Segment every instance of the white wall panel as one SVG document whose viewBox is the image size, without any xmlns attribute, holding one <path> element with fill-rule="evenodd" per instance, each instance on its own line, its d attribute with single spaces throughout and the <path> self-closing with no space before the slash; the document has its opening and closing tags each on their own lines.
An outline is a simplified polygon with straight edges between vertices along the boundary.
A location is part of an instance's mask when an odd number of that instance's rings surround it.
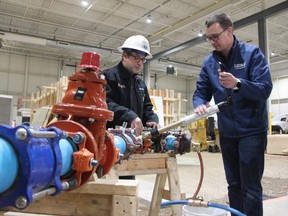
<svg viewBox="0 0 288 216">
<path fill-rule="evenodd" d="M 71 66 L 66 66 L 64 62 L 64 64 L 62 72 L 62 76 L 69 76 L 73 75 L 76 71 L 76 68 Z"/>
<path fill-rule="evenodd" d="M 9 73 L 8 84 L 8 90 L 11 92 L 15 94 L 16 93 L 23 92 L 24 90 L 24 74 L 15 74 L 11 73 L 10 75 Z"/>
<path fill-rule="evenodd" d="M 10 54 L 9 63 L 9 69 L 7 69 L 11 72 L 20 73 L 24 74 L 25 72 L 26 60 L 26 56 L 24 55 Z"/>
<path fill-rule="evenodd" d="M 59 72 L 59 64 L 58 60 L 49 59 L 45 59 L 36 57 L 30 57 L 29 60 L 29 73 L 34 74 L 44 75 L 48 75 L 57 76 Z"/>
<path fill-rule="evenodd" d="M 271 110 L 272 116 L 274 116 L 279 115 L 284 113 L 288 113 L 288 76 L 282 76 L 284 77 L 280 77 L 273 79 L 273 89 L 270 97 L 271 103 Z"/>
<path fill-rule="evenodd" d="M 0 69 L 3 70 L 8 70 L 9 68 L 9 63 L 10 55 L 7 53 L 1 53 L 0 51 L 0 60 L 1 58 L 0 65 Z"/>
<path fill-rule="evenodd" d="M 288 98 L 288 77 L 281 77 L 283 78 L 274 79 L 273 82 L 273 89 L 271 95 L 271 99 L 283 99 Z"/>
<path fill-rule="evenodd" d="M 31 75 L 30 74 L 28 81 L 27 91 L 30 92 L 35 93 L 39 91 L 43 86 L 49 86 L 53 83 L 56 83 L 58 79 L 55 77 L 56 78 L 50 77 L 42 77 Z"/>
<path fill-rule="evenodd" d="M 8 75 L 10 74 L 6 73 L 0 72 L 0 92 L 7 94 L 8 88 Z"/>
</svg>

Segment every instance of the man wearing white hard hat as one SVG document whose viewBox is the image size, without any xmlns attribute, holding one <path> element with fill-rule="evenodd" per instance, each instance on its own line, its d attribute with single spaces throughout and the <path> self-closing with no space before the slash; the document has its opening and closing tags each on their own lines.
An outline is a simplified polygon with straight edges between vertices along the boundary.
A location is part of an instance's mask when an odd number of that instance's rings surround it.
<svg viewBox="0 0 288 216">
<path fill-rule="evenodd" d="M 115 128 L 115 126 L 122 126 L 125 121 L 128 127 L 136 130 L 135 131 L 136 135 L 140 135 L 144 126 L 155 128 L 158 127 L 158 122 L 159 122 L 157 114 L 152 110 L 153 106 L 150 99 L 147 87 L 143 80 L 138 75 L 143 68 L 144 62 L 152 57 L 148 40 L 143 35 L 135 35 L 128 38 L 118 49 L 122 54 L 122 60 L 118 65 L 103 72 L 107 80 L 106 93 L 108 109 L 114 112 L 114 120 L 107 122 L 107 128 Z"/>
</svg>

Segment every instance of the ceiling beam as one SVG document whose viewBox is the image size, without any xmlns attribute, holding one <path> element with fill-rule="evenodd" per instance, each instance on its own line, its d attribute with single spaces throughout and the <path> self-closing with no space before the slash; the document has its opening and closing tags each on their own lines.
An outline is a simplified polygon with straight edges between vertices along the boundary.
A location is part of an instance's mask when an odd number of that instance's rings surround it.
<svg viewBox="0 0 288 216">
<path fill-rule="evenodd" d="M 270 17 L 280 13 L 287 10 L 288 8 L 288 1 L 284 1 L 284 2 L 278 4 L 262 11 L 252 15 L 240 20 L 234 22 L 234 29 L 238 29 L 254 23 L 261 19 L 266 19 Z M 153 54 L 153 58 L 148 61 L 153 61 L 172 54 L 199 44 L 205 41 L 205 35 L 201 36 L 203 37 L 197 37 L 185 42 L 166 50 L 160 52 L 155 54 Z"/>
<path fill-rule="evenodd" d="M 186 18 L 181 20 L 176 23 L 153 34 L 148 37 L 149 42 L 152 44 L 158 41 L 164 39 L 162 38 L 186 26 L 191 24 L 204 17 L 216 11 L 222 10 L 229 6 L 235 2 L 238 2 L 234 0 L 233 1 L 229 0 L 222 0 L 214 3 L 206 8 L 202 9 L 198 12 Z"/>
</svg>

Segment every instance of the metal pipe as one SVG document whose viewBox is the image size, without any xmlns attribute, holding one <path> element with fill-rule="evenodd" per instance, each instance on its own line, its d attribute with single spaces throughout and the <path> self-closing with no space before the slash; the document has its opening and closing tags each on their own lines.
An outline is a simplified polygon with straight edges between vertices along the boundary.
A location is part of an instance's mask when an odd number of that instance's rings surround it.
<svg viewBox="0 0 288 216">
<path fill-rule="evenodd" d="M 32 130 L 30 131 L 33 137 L 38 138 L 54 138 L 56 137 L 56 133 L 52 131 L 38 131 Z"/>
<path fill-rule="evenodd" d="M 47 196 L 48 196 L 56 192 L 56 188 L 55 187 L 51 187 L 51 188 L 46 189 L 33 194 L 33 201 L 35 201 Z"/>
<path fill-rule="evenodd" d="M 185 126 L 191 123 L 206 117 L 222 111 L 230 104 L 226 102 L 228 101 L 223 101 L 225 102 L 221 102 L 213 106 L 208 107 L 205 114 L 201 115 L 196 113 L 194 113 L 186 117 L 181 120 L 164 127 L 146 132 L 147 133 L 142 134 L 142 140 L 149 139 L 171 129 L 175 128 L 182 125 L 183 126 Z"/>
</svg>

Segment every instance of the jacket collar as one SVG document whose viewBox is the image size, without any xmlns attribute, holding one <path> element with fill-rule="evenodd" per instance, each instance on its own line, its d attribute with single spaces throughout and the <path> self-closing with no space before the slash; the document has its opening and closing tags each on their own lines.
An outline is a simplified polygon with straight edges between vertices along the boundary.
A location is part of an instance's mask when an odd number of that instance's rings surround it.
<svg viewBox="0 0 288 216">
<path fill-rule="evenodd" d="M 228 61 L 229 63 L 229 58 L 230 60 L 239 43 L 239 41 L 235 35 L 233 35 L 234 39 L 234 42 L 229 52 L 228 58 L 225 57 L 223 53 L 215 50 L 213 51 L 213 55 L 216 60 L 217 58 L 217 61 L 220 61 L 226 65 L 227 63 Z"/>
<path fill-rule="evenodd" d="M 135 78 L 138 76 L 135 74 L 131 74 L 131 72 L 125 68 L 122 62 L 122 61 L 117 65 L 119 72 L 120 76 L 123 78 Z"/>
</svg>

